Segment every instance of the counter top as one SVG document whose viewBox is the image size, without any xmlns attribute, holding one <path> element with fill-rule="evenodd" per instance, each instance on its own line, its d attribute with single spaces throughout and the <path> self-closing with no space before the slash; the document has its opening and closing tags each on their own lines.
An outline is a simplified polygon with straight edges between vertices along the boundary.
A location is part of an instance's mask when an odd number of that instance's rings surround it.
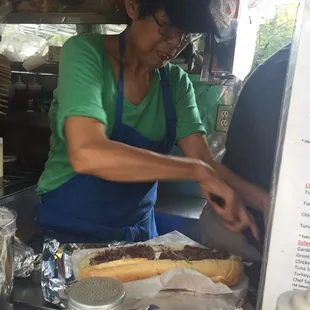
<svg viewBox="0 0 310 310">
<path fill-rule="evenodd" d="M 14 310 L 23 310 L 52 309 L 58 309 L 52 305 L 47 303 L 44 299 L 42 293 L 40 283 L 40 274 L 31 279 L 21 279 L 15 280 L 14 287 L 14 291 L 13 298 L 15 303 Z"/>
<path fill-rule="evenodd" d="M 16 280 L 14 287 L 14 301 L 15 301 L 13 310 L 43 310 L 60 309 L 57 307 L 52 305 L 45 302 L 41 292 L 40 281 L 40 277 L 38 274 L 38 277 L 34 279 L 30 279 Z M 243 306 L 243 310 L 254 310 L 254 307 L 248 303 Z M 151 306 L 148 310 L 162 310 L 155 306 Z"/>
<path fill-rule="evenodd" d="M 199 219 L 201 213 L 206 203 L 205 199 L 187 195 L 181 194 L 171 193 L 173 194 L 161 193 L 159 190 L 157 201 L 155 207 L 155 211 L 158 212 L 166 213 L 190 219 Z"/>
<path fill-rule="evenodd" d="M 60 309 L 53 305 L 46 302 L 43 297 L 40 285 L 40 273 L 31 279 L 25 279 L 15 280 L 14 287 L 14 310 L 43 310 Z M 152 306 L 147 310 L 160 310 L 158 307 Z"/>
<path fill-rule="evenodd" d="M 3 199 L 8 197 L 12 195 L 15 195 L 21 191 L 25 190 L 31 187 L 36 186 L 37 180 L 37 178 L 32 176 L 22 175 L 20 176 L 5 176 L 2 178 L 0 178 L 0 199 Z"/>
<path fill-rule="evenodd" d="M 15 303 L 14 306 L 14 310 L 44 310 L 59 309 L 59 308 L 50 304 L 45 301 L 42 294 L 41 285 L 41 275 L 38 271 L 33 277 L 26 279 L 16 279 L 14 283 L 13 299 Z M 36 253 L 40 252 L 42 248 L 43 237 L 39 238 L 34 242 L 29 245 L 34 249 Z M 255 304 L 256 298 L 251 297 L 251 293 L 249 290 L 248 300 L 253 304 Z M 243 307 L 244 310 L 253 310 L 254 308 L 249 304 Z M 161 310 L 155 306 L 151 306 L 148 310 Z"/>
</svg>

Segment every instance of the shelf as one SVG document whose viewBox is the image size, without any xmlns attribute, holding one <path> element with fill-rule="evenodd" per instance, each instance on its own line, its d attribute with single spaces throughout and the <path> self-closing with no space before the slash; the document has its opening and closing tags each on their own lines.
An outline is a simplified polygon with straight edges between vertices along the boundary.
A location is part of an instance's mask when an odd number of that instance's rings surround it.
<svg viewBox="0 0 310 310">
<path fill-rule="evenodd" d="M 58 71 L 59 67 L 58 63 L 47 63 L 40 66 L 36 68 L 31 71 L 30 72 L 25 70 L 25 69 L 20 62 L 11 62 L 10 64 L 12 73 L 20 74 L 47 75 L 58 76 Z M 172 64 L 178 65 L 186 71 L 188 71 L 188 64 L 186 63 L 184 58 L 178 58 L 176 59 L 171 61 Z"/>
<path fill-rule="evenodd" d="M 47 63 L 40 66 L 34 69 L 30 72 L 25 70 L 25 68 L 23 67 L 21 62 L 11 62 L 10 64 L 12 73 L 23 74 L 29 74 L 48 75 L 54 75 L 52 76 L 58 75 L 58 64 L 56 63 Z"/>
<path fill-rule="evenodd" d="M 114 13 L 114 12 L 103 15 L 88 13 L 28 13 L 11 13 L 7 15 L 5 23 L 12 24 L 126 24 L 127 20 L 126 16 L 122 13 Z"/>
<path fill-rule="evenodd" d="M 23 126 L 32 127 L 49 128 L 49 120 L 48 113 L 40 112 L 17 112 L 15 113 L 13 112 L 6 115 L 0 114 L 0 125 L 6 125 Z"/>
</svg>

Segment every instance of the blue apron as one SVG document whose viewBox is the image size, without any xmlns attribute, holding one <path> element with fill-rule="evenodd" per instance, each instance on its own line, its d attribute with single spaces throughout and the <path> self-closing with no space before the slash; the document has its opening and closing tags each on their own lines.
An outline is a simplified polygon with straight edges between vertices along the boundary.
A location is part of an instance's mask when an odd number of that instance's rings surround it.
<svg viewBox="0 0 310 310">
<path fill-rule="evenodd" d="M 82 236 L 89 236 L 101 240 L 144 241 L 158 236 L 154 215 L 154 207 L 157 197 L 157 182 L 139 183 L 130 183 L 112 182 L 89 175 L 77 175 L 58 188 L 41 196 L 41 201 L 37 221 L 39 225 L 51 230 L 78 234 Z M 166 134 L 162 141 L 152 141 L 143 136 L 133 128 L 122 123 L 124 86 L 123 57 L 125 49 L 124 35 L 120 34 L 120 69 L 116 107 L 116 117 L 110 140 L 117 141 L 130 145 L 163 154 L 169 154 L 175 142 L 176 134 L 176 120 L 169 79 L 165 68 L 159 69 L 163 96 L 165 107 L 167 126 Z"/>
</svg>

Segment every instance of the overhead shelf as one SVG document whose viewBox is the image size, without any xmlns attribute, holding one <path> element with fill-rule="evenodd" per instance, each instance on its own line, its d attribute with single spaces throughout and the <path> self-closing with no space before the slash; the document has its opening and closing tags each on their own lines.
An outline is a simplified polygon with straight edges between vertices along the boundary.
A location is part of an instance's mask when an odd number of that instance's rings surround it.
<svg viewBox="0 0 310 310">
<path fill-rule="evenodd" d="M 26 71 L 21 62 L 10 62 L 11 70 L 13 73 L 24 74 L 29 74 L 48 75 L 58 75 L 58 64 L 56 63 L 47 63 L 40 66 L 30 72 Z"/>
<path fill-rule="evenodd" d="M 57 63 L 46 63 L 34 69 L 29 72 L 23 67 L 21 62 L 11 62 L 10 64 L 12 73 L 21 74 L 29 74 L 46 75 L 50 75 L 57 76 L 59 71 L 59 64 Z M 172 63 L 180 66 L 183 70 L 188 71 L 188 64 L 187 64 L 185 59 L 183 58 L 178 58 L 171 61 L 171 63 Z"/>
<path fill-rule="evenodd" d="M 122 13 L 117 13 L 111 12 L 105 15 L 102 15 L 90 13 L 32 13 L 27 12 L 23 13 L 11 13 L 7 15 L 6 19 L 6 23 L 13 24 L 126 24 L 127 20 L 126 16 Z"/>
</svg>

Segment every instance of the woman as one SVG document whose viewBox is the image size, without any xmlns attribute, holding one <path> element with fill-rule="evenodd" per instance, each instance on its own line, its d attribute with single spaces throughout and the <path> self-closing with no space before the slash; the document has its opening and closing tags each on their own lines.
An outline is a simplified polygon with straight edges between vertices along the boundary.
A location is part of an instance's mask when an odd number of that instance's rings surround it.
<svg viewBox="0 0 310 310">
<path fill-rule="evenodd" d="M 225 182 L 240 192 L 245 183 L 219 164 L 212 161 L 205 136 L 205 130 L 201 122 L 195 100 L 195 95 L 187 74 L 177 67 L 169 64 L 169 60 L 177 56 L 184 47 L 203 32 L 216 33 L 216 27 L 211 16 L 209 4 L 206 0 L 156 0 L 125 0 L 125 7 L 130 20 L 129 27 L 119 36 L 103 36 L 96 34 L 78 36 L 68 40 L 62 49 L 58 84 L 50 112 L 52 132 L 50 154 L 38 186 L 41 199 L 38 221 L 41 225 L 53 230 L 77 233 L 105 240 L 143 241 L 157 236 L 154 212 L 158 180 L 193 180 L 199 183 L 207 200 L 213 194 L 221 197 L 225 203 L 223 208 L 211 202 L 214 209 L 225 221 L 229 229 L 239 231 L 249 226 L 256 235 L 256 226 L 236 194 Z M 185 154 L 186 159 L 167 156 L 176 142 Z M 254 202 L 260 204 L 260 196 Z"/>
</svg>

